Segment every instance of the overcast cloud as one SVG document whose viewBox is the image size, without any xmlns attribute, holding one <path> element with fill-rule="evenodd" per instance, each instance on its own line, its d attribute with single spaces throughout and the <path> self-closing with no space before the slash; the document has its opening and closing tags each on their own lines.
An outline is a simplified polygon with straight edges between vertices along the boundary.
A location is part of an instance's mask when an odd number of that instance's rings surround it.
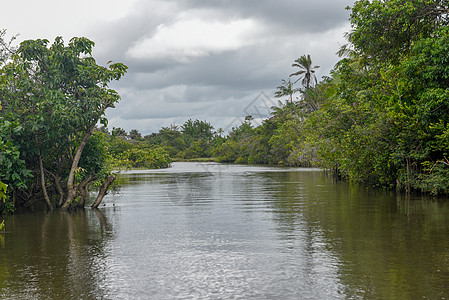
<svg viewBox="0 0 449 300">
<path fill-rule="evenodd" d="M 310 54 L 314 63 L 322 66 L 316 74 L 320 78 L 328 74 L 338 59 L 335 53 L 345 41 L 342 35 L 349 30 L 348 18 L 350 13 L 344 8 L 353 4 L 354 0 L 318 0 L 314 1 L 296 0 L 148 0 L 80 0 L 76 1 L 58 0 L 42 0 L 38 1 L 14 0 L 2 5 L 0 13 L 0 29 L 7 29 L 9 35 L 20 33 L 18 40 L 45 38 L 53 41 L 56 36 L 62 36 L 67 41 L 74 36 L 86 36 L 96 43 L 94 55 L 100 65 L 110 60 L 127 64 L 130 70 L 123 79 L 112 85 L 120 94 L 122 99 L 115 109 L 108 110 L 109 128 L 121 127 L 126 130 L 137 129 L 144 134 L 158 131 L 162 126 L 181 125 L 189 118 L 209 121 L 214 127 L 227 129 L 238 124 L 239 120 L 249 113 L 261 118 L 269 112 L 263 106 L 272 101 L 276 87 L 294 71 L 291 65 L 295 59 L 304 54 Z"/>
</svg>

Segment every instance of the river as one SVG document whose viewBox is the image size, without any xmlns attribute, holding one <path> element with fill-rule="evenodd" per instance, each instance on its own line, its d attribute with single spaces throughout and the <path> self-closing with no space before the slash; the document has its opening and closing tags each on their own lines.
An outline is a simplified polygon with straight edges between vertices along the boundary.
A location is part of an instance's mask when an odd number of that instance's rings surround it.
<svg viewBox="0 0 449 300">
<path fill-rule="evenodd" d="M 122 172 L 117 176 L 121 186 L 119 193 L 107 195 L 99 210 L 86 209 L 80 212 L 24 213 L 6 217 L 6 233 L 0 236 L 0 299 L 7 299 L 449 299 L 449 202 L 425 197 L 410 197 L 333 180 L 323 172 L 313 169 L 231 165 L 208 163 L 174 163 L 172 169 Z"/>
</svg>

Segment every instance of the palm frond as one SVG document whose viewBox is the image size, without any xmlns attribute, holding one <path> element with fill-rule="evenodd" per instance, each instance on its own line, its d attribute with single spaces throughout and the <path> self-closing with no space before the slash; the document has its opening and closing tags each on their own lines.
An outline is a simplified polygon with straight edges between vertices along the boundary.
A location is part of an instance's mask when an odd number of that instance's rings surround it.
<svg viewBox="0 0 449 300">
<path fill-rule="evenodd" d="M 303 55 L 297 59 L 296 59 L 292 65 L 292 67 L 296 67 L 300 68 L 300 70 L 294 73 L 290 74 L 290 78 L 292 76 L 298 76 L 302 75 L 301 77 L 297 79 L 294 83 L 295 83 L 302 79 L 302 85 L 307 89 L 311 88 L 310 87 L 311 79 L 314 78 L 315 80 L 315 85 L 317 82 L 317 80 L 314 74 L 316 69 L 321 68 L 318 65 L 312 66 L 312 61 L 310 55 L 310 54 L 306 55 Z"/>
</svg>

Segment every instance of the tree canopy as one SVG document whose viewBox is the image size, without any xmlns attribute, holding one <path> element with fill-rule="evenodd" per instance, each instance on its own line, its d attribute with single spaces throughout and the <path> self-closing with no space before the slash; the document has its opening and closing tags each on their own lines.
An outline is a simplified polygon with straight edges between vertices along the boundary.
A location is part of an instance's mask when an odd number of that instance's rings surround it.
<svg viewBox="0 0 449 300">
<path fill-rule="evenodd" d="M 93 42 L 85 38 L 72 38 L 67 46 L 60 36 L 50 45 L 48 40 L 28 40 L 21 43 L 17 50 L 0 70 L 0 96 L 3 108 L 1 113 L 2 123 L 14 129 L 7 131 L 3 129 L 3 140 L 19 148 L 21 160 L 25 162 L 26 169 L 30 171 L 34 178 L 40 178 L 40 188 L 34 182 L 30 182 L 26 193 L 12 187 L 10 191 L 14 196 L 14 201 L 27 202 L 41 192 L 49 208 L 53 209 L 53 202 L 47 191 L 59 193 L 61 198 L 57 203 L 66 209 L 75 205 L 74 200 L 78 198 L 78 203 L 83 205 L 84 196 L 80 194 L 88 183 L 101 177 L 101 169 L 97 166 L 87 164 L 79 166 L 83 153 L 98 122 L 106 124 L 105 111 L 119 101 L 119 94 L 107 86 L 111 81 L 118 80 L 125 74 L 127 67 L 120 63 L 111 64 L 107 67 L 98 65 L 92 56 Z M 76 172 L 81 168 L 87 172 L 75 181 Z"/>
</svg>

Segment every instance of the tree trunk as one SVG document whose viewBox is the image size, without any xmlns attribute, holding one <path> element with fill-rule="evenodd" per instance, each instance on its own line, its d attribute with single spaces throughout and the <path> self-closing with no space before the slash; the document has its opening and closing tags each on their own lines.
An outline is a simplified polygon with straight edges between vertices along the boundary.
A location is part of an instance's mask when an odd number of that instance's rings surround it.
<svg viewBox="0 0 449 300">
<path fill-rule="evenodd" d="M 96 178 L 94 175 L 90 174 L 87 178 L 80 183 L 77 188 L 80 198 L 79 202 L 77 204 L 78 207 L 82 208 L 84 207 L 87 196 L 87 185 L 91 182 L 95 180 Z"/>
<path fill-rule="evenodd" d="M 107 190 L 110 185 L 111 184 L 113 183 L 116 177 L 112 174 L 107 177 L 107 178 L 103 183 L 101 187 L 97 197 L 95 201 L 92 205 L 92 208 L 98 208 L 98 207 L 101 203 L 105 195 L 107 195 L 108 191 Z"/>
<path fill-rule="evenodd" d="M 92 125 L 86 132 L 77 150 L 74 158 L 72 164 L 67 183 L 67 198 L 65 203 L 63 204 L 62 209 L 64 210 L 68 210 L 75 199 L 77 194 L 78 189 L 77 188 L 74 184 L 75 171 L 78 167 L 79 161 L 81 157 L 83 151 L 86 145 L 88 140 L 92 134 L 94 129 L 95 125 Z"/>
<path fill-rule="evenodd" d="M 45 181 L 45 177 L 43 165 L 42 158 L 40 154 L 39 157 L 39 161 L 41 180 L 41 185 L 43 192 L 44 198 L 49 210 L 51 211 L 53 210 L 53 206 L 49 198 L 46 188 Z"/>
<path fill-rule="evenodd" d="M 59 176 L 55 176 L 54 179 L 56 188 L 59 194 L 60 198 L 58 203 L 58 207 L 61 207 L 63 205 L 64 201 L 64 192 L 61 185 L 61 178 Z"/>
<path fill-rule="evenodd" d="M 55 174 L 47 170 L 47 171 L 54 179 L 55 186 L 57 191 L 59 195 L 59 200 L 57 206 L 57 207 L 61 207 L 63 205 L 64 199 L 64 192 L 61 183 L 61 178 L 59 175 L 55 175 Z"/>
</svg>

